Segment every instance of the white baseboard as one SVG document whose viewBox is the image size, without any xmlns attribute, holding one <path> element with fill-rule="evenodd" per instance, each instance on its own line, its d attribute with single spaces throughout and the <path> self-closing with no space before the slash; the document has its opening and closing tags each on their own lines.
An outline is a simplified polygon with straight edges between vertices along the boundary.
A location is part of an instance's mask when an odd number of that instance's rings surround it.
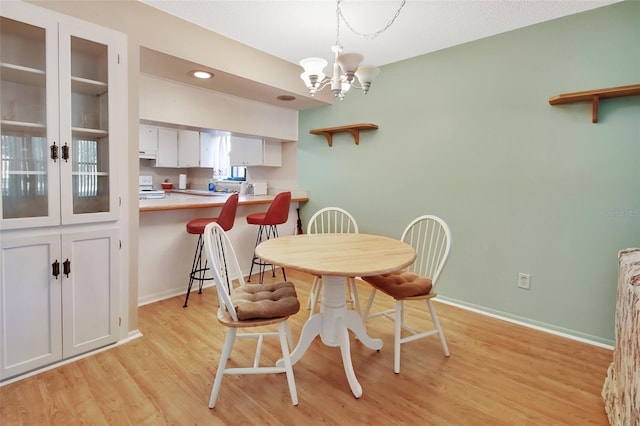
<svg viewBox="0 0 640 426">
<path fill-rule="evenodd" d="M 572 330 L 554 326 L 550 324 L 534 321 L 530 319 L 513 315 L 503 312 L 490 309 L 480 306 L 466 303 L 444 297 L 439 295 L 434 301 L 450 305 L 484 315 L 530 328 L 540 331 L 603 348 L 613 350 L 615 342 L 610 340 Z"/>
<path fill-rule="evenodd" d="M 152 293 L 138 298 L 138 307 L 153 303 L 180 295 L 184 296 L 186 293 L 185 287 L 181 285 L 181 286 L 159 292 Z M 216 284 L 212 281 L 209 281 L 203 285 L 203 288 L 213 287 Z M 245 280 L 249 273 L 248 267 L 246 271 L 242 271 Z M 196 292 L 197 288 L 192 288 L 192 293 Z M 276 266 L 276 271 L 281 268 L 278 266 Z M 234 277 L 235 280 L 238 277 Z"/>
<path fill-rule="evenodd" d="M 454 306 L 477 313 L 537 330 L 551 334 L 567 338 L 607 349 L 613 350 L 615 343 L 614 341 L 568 329 L 541 322 L 480 306 L 445 297 L 440 294 L 434 301 Z M 180 295 L 186 295 L 183 287 L 172 290 L 149 295 L 139 300 L 138 306 L 142 306 L 148 304 L 156 302 Z M 203 288 L 212 287 L 214 283 L 208 283 Z"/>
<path fill-rule="evenodd" d="M 143 336 L 141 332 L 137 330 L 129 331 L 127 338 L 121 340 L 113 344 L 67 359 L 46 366 L 12 378 L 0 383 L 0 387 L 19 381 L 62 366 L 94 355 L 111 349 L 129 342 Z"/>
</svg>

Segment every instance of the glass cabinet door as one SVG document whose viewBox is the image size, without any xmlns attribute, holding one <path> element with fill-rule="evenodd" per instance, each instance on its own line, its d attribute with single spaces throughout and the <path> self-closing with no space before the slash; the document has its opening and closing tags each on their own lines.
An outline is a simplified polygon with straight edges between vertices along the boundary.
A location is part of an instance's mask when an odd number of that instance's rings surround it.
<svg viewBox="0 0 640 426">
<path fill-rule="evenodd" d="M 74 215 L 87 213 L 108 212 L 110 208 L 109 199 L 109 151 L 108 130 L 109 126 L 108 107 L 107 58 L 108 46 L 71 36 L 71 97 L 73 154 L 72 169 L 72 210 Z"/>
<path fill-rule="evenodd" d="M 0 123 L 1 183 L 0 219 L 3 228 L 59 224 L 59 200 L 57 193 L 59 170 L 57 163 L 57 144 L 58 121 L 56 108 L 57 64 L 47 52 L 48 44 L 56 42 L 57 28 L 32 25 L 2 16 L 0 21 Z"/>
<path fill-rule="evenodd" d="M 110 141 L 112 99 L 110 95 L 111 78 L 113 67 L 117 65 L 117 54 L 109 43 L 112 39 L 110 34 L 102 34 L 98 31 L 84 32 L 82 28 L 62 27 L 60 31 L 60 94 L 61 138 L 68 146 L 69 160 L 61 163 L 61 197 L 62 223 L 73 223 L 103 221 L 117 218 L 117 207 L 114 186 L 115 173 L 110 173 L 115 156 Z M 62 150 L 67 150 L 67 146 L 63 146 Z"/>
</svg>

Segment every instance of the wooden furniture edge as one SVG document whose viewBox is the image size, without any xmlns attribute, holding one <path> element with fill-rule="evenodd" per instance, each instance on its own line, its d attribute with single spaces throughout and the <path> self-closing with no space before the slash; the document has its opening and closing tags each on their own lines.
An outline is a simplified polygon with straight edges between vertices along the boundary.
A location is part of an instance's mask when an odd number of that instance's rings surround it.
<svg viewBox="0 0 640 426">
<path fill-rule="evenodd" d="M 378 129 L 378 125 L 371 123 L 361 123 L 355 124 L 327 128 L 313 129 L 309 131 L 310 134 L 319 135 L 325 136 L 328 144 L 331 148 L 333 144 L 333 134 L 338 133 L 348 132 L 353 136 L 355 144 L 359 146 L 359 134 L 360 130 L 373 130 Z"/>
<path fill-rule="evenodd" d="M 633 96 L 640 95 L 640 84 L 636 84 L 632 85 L 622 86 L 608 88 L 560 94 L 549 98 L 549 105 L 556 105 L 579 102 L 592 102 L 592 123 L 598 123 L 598 114 L 599 100 L 604 99 L 627 96 Z"/>
<path fill-rule="evenodd" d="M 205 203 L 174 204 L 168 204 L 153 206 L 147 206 L 139 207 L 139 212 L 175 210 L 188 209 L 193 209 L 222 207 L 226 201 L 226 197 L 224 200 L 215 202 Z M 254 205 L 269 204 L 274 200 L 270 199 L 251 200 L 245 199 L 238 202 L 238 205 Z M 292 197 L 292 202 L 309 202 L 309 197 Z"/>
</svg>

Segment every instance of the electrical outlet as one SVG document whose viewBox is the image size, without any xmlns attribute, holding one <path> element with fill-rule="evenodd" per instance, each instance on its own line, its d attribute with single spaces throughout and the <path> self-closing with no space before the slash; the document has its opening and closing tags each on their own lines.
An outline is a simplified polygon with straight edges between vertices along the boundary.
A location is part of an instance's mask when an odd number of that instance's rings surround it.
<svg viewBox="0 0 640 426">
<path fill-rule="evenodd" d="M 520 273 L 518 275 L 518 280 L 517 284 L 518 288 L 526 289 L 529 290 L 530 288 L 530 274 Z"/>
</svg>

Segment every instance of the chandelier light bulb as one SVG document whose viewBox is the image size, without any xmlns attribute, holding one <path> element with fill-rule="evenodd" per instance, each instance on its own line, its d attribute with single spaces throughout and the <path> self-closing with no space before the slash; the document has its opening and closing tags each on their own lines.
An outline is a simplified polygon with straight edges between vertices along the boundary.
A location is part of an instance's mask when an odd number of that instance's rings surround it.
<svg viewBox="0 0 640 426">
<path fill-rule="evenodd" d="M 363 92 L 366 94 L 370 88 L 371 84 L 380 72 L 379 68 L 371 65 L 364 65 L 359 67 L 355 74 L 362 87 Z"/>
<path fill-rule="evenodd" d="M 362 61 L 364 59 L 362 55 L 357 53 L 342 53 L 337 58 L 337 62 L 340 66 L 343 73 L 347 74 L 351 73 L 352 75 L 357 70 L 359 65 Z"/>
<path fill-rule="evenodd" d="M 313 75 L 324 75 L 324 69 L 328 63 L 325 59 L 314 57 L 309 58 L 301 59 L 300 64 L 304 69 L 305 73 L 310 76 Z"/>
<path fill-rule="evenodd" d="M 321 89 L 325 78 L 324 69 L 328 63 L 327 61 L 321 58 L 312 57 L 303 59 L 300 61 L 300 65 L 304 68 L 304 72 L 300 76 L 304 82 L 309 91 L 311 96 L 315 96 L 316 92 Z"/>
</svg>

